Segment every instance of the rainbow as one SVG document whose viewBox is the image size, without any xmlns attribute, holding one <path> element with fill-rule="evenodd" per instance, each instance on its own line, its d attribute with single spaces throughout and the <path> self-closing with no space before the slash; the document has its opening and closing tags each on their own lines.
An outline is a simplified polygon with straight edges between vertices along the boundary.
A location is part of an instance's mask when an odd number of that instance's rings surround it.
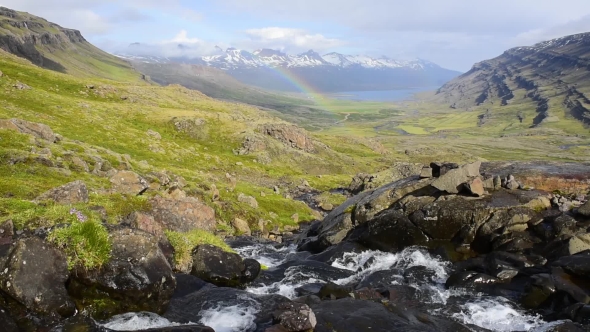
<svg viewBox="0 0 590 332">
<path fill-rule="evenodd" d="M 295 87 L 308 97 L 314 101 L 316 105 L 327 110 L 332 110 L 332 104 L 331 99 L 326 97 L 319 91 L 299 77 L 294 73 L 285 68 L 279 67 L 280 66 L 274 67 L 267 65 L 265 67 L 275 73 L 283 79 Z"/>
</svg>

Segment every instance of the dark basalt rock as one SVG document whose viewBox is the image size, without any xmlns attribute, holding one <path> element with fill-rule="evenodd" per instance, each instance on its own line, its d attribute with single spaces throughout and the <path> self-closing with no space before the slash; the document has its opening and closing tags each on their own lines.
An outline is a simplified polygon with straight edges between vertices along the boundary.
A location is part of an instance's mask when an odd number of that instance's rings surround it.
<svg viewBox="0 0 590 332">
<path fill-rule="evenodd" d="M 110 261 L 99 269 L 87 270 L 80 267 L 73 271 L 68 289 L 80 308 L 91 312 L 94 317 L 102 319 L 121 313 L 147 311 L 160 314 L 164 312 L 174 292 L 176 285 L 176 280 L 172 270 L 166 258 L 160 249 L 157 238 L 150 234 L 138 230 L 126 229 L 111 231 L 112 248 Z"/>
<path fill-rule="evenodd" d="M 393 282 L 398 282 L 403 281 L 403 271 L 399 270 L 384 270 L 375 272 L 365 277 L 356 285 L 355 289 L 369 288 L 380 289 L 385 289 L 392 285 Z"/>
<path fill-rule="evenodd" d="M 201 290 L 202 289 L 213 287 L 218 287 L 214 285 L 196 277 L 188 274 L 179 273 L 175 275 L 177 285 L 174 292 L 172 298 L 178 298 Z"/>
<path fill-rule="evenodd" d="M 344 332 L 395 332 L 400 331 L 409 332 L 447 331 L 462 332 L 472 331 L 465 326 L 456 322 L 449 320 L 403 309 L 390 302 L 387 304 L 383 304 L 371 301 L 357 300 L 349 298 L 333 301 L 325 301 L 312 307 L 317 319 L 317 324 L 314 332 L 331 332 L 335 331 Z"/>
<path fill-rule="evenodd" d="M 75 313 L 74 302 L 69 298 L 65 285 L 69 274 L 65 255 L 48 243 L 37 237 L 21 238 L 11 245 L 4 245 L 0 253 L 0 289 L 28 309 L 36 313 L 58 319 L 62 316 L 67 317 Z"/>
<path fill-rule="evenodd" d="M 278 305 L 277 310 L 274 311 L 273 316 L 275 321 L 284 327 L 286 331 L 294 332 L 307 331 L 311 330 L 315 327 L 317 322 L 314 314 L 307 304 L 292 302 L 285 302 Z"/>
<path fill-rule="evenodd" d="M 558 266 L 568 273 L 576 276 L 586 278 L 590 278 L 590 252 L 586 251 L 575 255 L 569 256 L 565 256 L 560 258 L 556 261 L 551 264 L 553 266 Z"/>
<path fill-rule="evenodd" d="M 335 300 L 344 298 L 351 297 L 353 292 L 353 287 L 339 285 L 329 282 L 322 287 L 319 292 L 318 295 L 322 300 L 327 299 Z"/>
<path fill-rule="evenodd" d="M 446 288 L 465 288 L 474 289 L 479 291 L 483 291 L 488 289 L 490 285 L 493 285 L 501 282 L 501 280 L 495 277 L 481 273 L 470 271 L 466 271 L 462 272 L 458 272 L 451 275 L 447 280 L 445 284 Z"/>
<path fill-rule="evenodd" d="M 332 246 L 320 253 L 307 257 L 308 260 L 313 260 L 330 264 L 337 260 L 342 258 L 345 254 L 350 253 L 359 253 L 368 249 L 359 244 L 353 242 L 345 241 L 333 246 Z"/>
<path fill-rule="evenodd" d="M 237 287 L 245 283 L 250 282 L 257 278 L 261 269 L 260 265 L 257 261 L 249 259 L 244 261 L 238 254 L 226 252 L 218 247 L 210 245 L 200 245 L 194 249 L 192 254 L 193 264 L 191 274 L 199 278 L 218 286 L 229 287 Z"/>
</svg>

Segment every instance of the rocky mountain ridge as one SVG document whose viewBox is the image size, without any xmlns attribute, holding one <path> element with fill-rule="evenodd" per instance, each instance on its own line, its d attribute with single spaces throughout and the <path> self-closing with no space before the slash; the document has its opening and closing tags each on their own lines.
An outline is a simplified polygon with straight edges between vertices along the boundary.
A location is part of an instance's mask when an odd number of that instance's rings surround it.
<svg viewBox="0 0 590 332">
<path fill-rule="evenodd" d="M 574 118 L 586 125 L 590 125 L 590 62 L 590 33 L 582 33 L 542 42 L 529 47 L 519 47 L 508 50 L 498 57 L 475 64 L 471 70 L 447 83 L 438 90 L 434 100 L 458 109 L 482 107 L 506 106 L 510 104 L 519 104 L 530 103 L 536 108 L 537 114 L 531 121 L 531 126 L 538 126 L 544 123 L 555 122 L 564 117 Z"/>
</svg>

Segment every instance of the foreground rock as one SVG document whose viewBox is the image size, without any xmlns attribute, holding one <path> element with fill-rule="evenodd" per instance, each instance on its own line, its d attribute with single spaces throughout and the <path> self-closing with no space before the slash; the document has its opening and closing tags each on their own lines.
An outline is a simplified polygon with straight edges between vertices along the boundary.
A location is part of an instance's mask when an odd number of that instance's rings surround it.
<svg viewBox="0 0 590 332">
<path fill-rule="evenodd" d="M 18 240 L 12 245 L 6 245 L 0 249 L 0 289 L 27 308 L 39 314 L 57 318 L 70 316 L 75 313 L 74 303 L 69 299 L 65 284 L 69 275 L 66 258 L 64 254 L 39 238 L 32 237 Z"/>
<path fill-rule="evenodd" d="M 83 181 L 75 181 L 48 191 L 37 198 L 37 201 L 51 200 L 57 203 L 62 204 L 68 204 L 87 203 L 89 199 L 89 194 L 88 189 L 86 185 Z"/>
<path fill-rule="evenodd" d="M 205 281 L 218 286 L 231 287 L 236 287 L 242 284 L 250 282 L 256 278 L 260 272 L 260 264 L 253 259 L 243 260 L 238 254 L 226 252 L 218 247 L 210 245 L 200 245 L 194 249 L 192 256 L 193 263 L 192 267 L 191 274 Z"/>
<path fill-rule="evenodd" d="M 112 250 L 112 259 L 101 268 L 88 271 L 82 268 L 78 268 L 72 273 L 72 277 L 69 287 L 70 294 L 76 299 L 78 306 L 84 308 L 98 318 L 106 318 L 120 313 L 147 311 L 158 313 L 164 313 L 176 286 L 176 282 L 172 269 L 160 248 L 156 237 L 138 230 L 126 229 L 122 229 L 111 232 Z"/>
<path fill-rule="evenodd" d="M 301 129 L 297 127 L 292 125 L 280 124 L 268 124 L 261 127 L 261 131 L 265 134 L 270 136 L 282 142 L 286 145 L 290 147 L 302 150 L 306 152 L 312 153 L 316 151 L 314 144 L 310 137 Z"/>
</svg>

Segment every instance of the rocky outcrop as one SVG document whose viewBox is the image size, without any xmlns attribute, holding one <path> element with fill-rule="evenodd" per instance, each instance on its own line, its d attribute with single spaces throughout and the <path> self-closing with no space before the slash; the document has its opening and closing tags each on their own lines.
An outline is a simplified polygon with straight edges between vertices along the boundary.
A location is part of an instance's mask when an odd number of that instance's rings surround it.
<svg viewBox="0 0 590 332">
<path fill-rule="evenodd" d="M 177 199 L 165 198 L 157 196 L 150 200 L 151 209 L 150 213 L 156 222 L 161 224 L 166 229 L 179 232 L 188 232 L 197 229 L 201 229 L 209 231 L 213 231 L 216 226 L 215 211 L 197 199 L 192 197 L 181 198 Z"/>
<path fill-rule="evenodd" d="M 88 189 L 86 185 L 83 181 L 78 180 L 64 185 L 48 191 L 41 195 L 35 200 L 40 201 L 50 200 L 60 204 L 66 204 L 87 203 L 89 199 L 89 194 Z"/>
<path fill-rule="evenodd" d="M 114 191 L 118 193 L 133 195 L 140 195 L 146 191 L 149 187 L 149 183 L 142 177 L 135 172 L 123 170 L 116 173 L 110 179 Z"/>
<path fill-rule="evenodd" d="M 78 307 L 84 308 L 94 316 L 100 318 L 106 318 L 120 313 L 147 311 L 158 313 L 164 312 L 174 292 L 176 281 L 172 269 L 160 248 L 156 237 L 138 230 L 126 229 L 111 231 L 110 238 L 112 244 L 111 259 L 101 268 L 89 270 L 77 267 L 74 271 L 68 288 L 69 292 L 76 300 Z"/>
<path fill-rule="evenodd" d="M 0 119 L 0 129 L 8 129 L 17 131 L 21 133 L 30 135 L 53 143 L 57 141 L 56 135 L 49 126 L 43 124 L 31 122 L 19 119 L 16 119 Z"/>
<path fill-rule="evenodd" d="M 258 203 L 256 199 L 254 197 L 246 195 L 242 193 L 241 192 L 238 196 L 238 201 L 244 203 L 248 204 L 251 207 L 255 209 L 259 208 L 258 207 Z"/>
<path fill-rule="evenodd" d="M 296 332 L 313 330 L 317 323 L 315 315 L 308 305 L 301 303 L 290 302 L 280 303 L 277 309 L 273 314 L 274 320 L 282 326 L 285 331 L 292 332 Z"/>
<path fill-rule="evenodd" d="M 261 127 L 260 129 L 263 134 L 270 136 L 286 145 L 286 146 L 298 149 L 307 152 L 312 153 L 316 152 L 316 149 L 311 138 L 307 134 L 305 131 L 293 125 L 279 124 L 268 124 Z"/>
<path fill-rule="evenodd" d="M 18 240 L 8 248 L 0 249 L 0 289 L 28 309 L 43 315 L 58 317 L 65 317 L 75 314 L 74 302 L 69 298 L 66 288 L 66 282 L 69 276 L 66 258 L 64 254 L 39 238 L 33 237 Z"/>
<path fill-rule="evenodd" d="M 193 264 L 191 274 L 199 278 L 218 286 L 231 287 L 236 287 L 242 284 L 253 281 L 258 275 L 260 271 L 260 264 L 253 260 L 244 261 L 238 254 L 226 252 L 220 248 L 210 245 L 199 245 L 194 250 L 192 254 Z"/>
</svg>

